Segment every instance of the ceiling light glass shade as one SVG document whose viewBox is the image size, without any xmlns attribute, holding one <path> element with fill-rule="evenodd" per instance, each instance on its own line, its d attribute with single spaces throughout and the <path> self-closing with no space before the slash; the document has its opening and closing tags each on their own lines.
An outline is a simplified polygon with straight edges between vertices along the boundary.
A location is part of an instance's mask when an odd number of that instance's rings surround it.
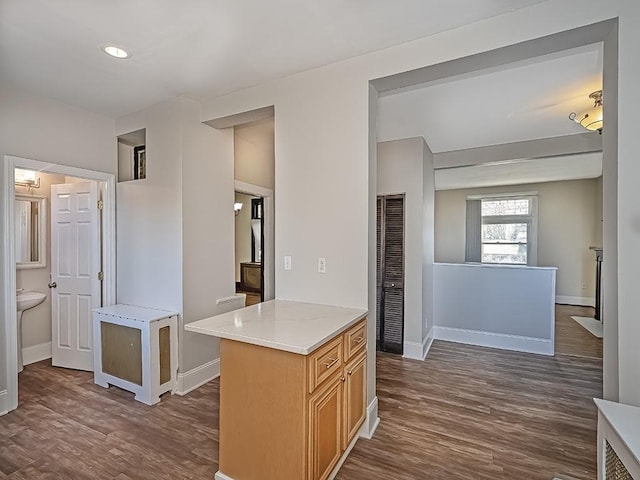
<svg viewBox="0 0 640 480">
<path fill-rule="evenodd" d="M 129 58 L 130 54 L 122 48 L 112 45 L 105 45 L 100 48 L 105 52 L 105 53 L 113 57 L 121 59 Z"/>
<path fill-rule="evenodd" d="M 594 100 L 594 106 L 583 114 L 579 115 L 574 112 L 569 115 L 569 118 L 577 123 L 587 130 L 592 131 L 601 131 L 603 127 L 603 111 L 602 90 L 591 93 L 589 97 Z"/>
<path fill-rule="evenodd" d="M 26 185 L 30 184 L 35 185 L 37 181 L 36 172 L 34 171 L 15 168 L 15 183 Z"/>
</svg>

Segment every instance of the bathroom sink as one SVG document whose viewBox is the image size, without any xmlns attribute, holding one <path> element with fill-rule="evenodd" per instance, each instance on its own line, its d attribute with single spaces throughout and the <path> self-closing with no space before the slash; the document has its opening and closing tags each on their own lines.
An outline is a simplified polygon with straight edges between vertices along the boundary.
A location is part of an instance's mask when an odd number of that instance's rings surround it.
<svg viewBox="0 0 640 480">
<path fill-rule="evenodd" d="M 34 307 L 40 304 L 45 300 L 46 296 L 45 294 L 38 292 L 30 291 L 25 292 L 21 292 L 17 294 L 17 310 L 20 312 Z"/>
</svg>

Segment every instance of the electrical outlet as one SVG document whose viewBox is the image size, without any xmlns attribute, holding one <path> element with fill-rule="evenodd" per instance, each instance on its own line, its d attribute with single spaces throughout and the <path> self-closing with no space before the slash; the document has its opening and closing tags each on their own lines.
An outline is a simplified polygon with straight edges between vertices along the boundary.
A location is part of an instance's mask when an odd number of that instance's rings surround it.
<svg viewBox="0 0 640 480">
<path fill-rule="evenodd" d="M 284 256 L 284 270 L 288 271 L 292 270 L 292 257 L 288 255 L 286 256 Z"/>
<path fill-rule="evenodd" d="M 587 287 L 586 282 L 582 282 L 581 284 L 581 288 L 584 289 L 588 288 Z"/>
<path fill-rule="evenodd" d="M 318 260 L 318 272 L 321 273 L 326 273 L 326 258 L 323 257 L 319 257 Z"/>
</svg>

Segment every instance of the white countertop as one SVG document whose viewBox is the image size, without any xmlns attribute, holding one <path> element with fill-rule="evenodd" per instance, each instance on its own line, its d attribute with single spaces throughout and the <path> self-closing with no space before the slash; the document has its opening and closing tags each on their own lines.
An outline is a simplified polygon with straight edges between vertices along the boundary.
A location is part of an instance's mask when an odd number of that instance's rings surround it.
<svg viewBox="0 0 640 480">
<path fill-rule="evenodd" d="M 308 354 L 367 315 L 366 310 L 282 300 L 273 300 L 186 324 L 184 330 L 300 354 Z"/>
<path fill-rule="evenodd" d="M 594 399 L 599 411 L 606 419 L 613 429 L 624 443 L 635 458 L 636 462 L 640 463 L 640 407 L 632 406 L 600 399 Z"/>
</svg>

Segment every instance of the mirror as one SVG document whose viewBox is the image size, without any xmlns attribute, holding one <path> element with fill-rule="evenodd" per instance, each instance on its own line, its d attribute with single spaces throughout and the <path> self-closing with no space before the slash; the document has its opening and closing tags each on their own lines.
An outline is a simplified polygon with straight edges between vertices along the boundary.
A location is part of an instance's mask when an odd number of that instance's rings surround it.
<svg viewBox="0 0 640 480">
<path fill-rule="evenodd" d="M 16 269 L 37 268 L 46 267 L 46 199 L 41 197 L 22 195 L 16 195 L 15 200 L 15 227 L 14 229 L 15 235 Z"/>
</svg>

